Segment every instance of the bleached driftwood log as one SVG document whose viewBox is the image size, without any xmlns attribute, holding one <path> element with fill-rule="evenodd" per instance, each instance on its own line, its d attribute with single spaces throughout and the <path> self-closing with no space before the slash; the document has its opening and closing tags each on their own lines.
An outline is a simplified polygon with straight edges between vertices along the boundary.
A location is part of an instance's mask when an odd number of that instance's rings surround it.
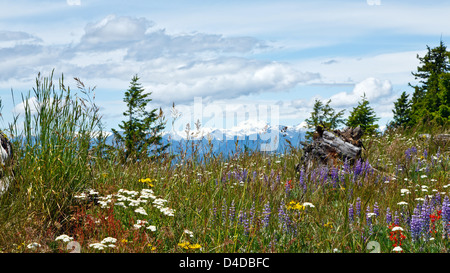
<svg viewBox="0 0 450 273">
<path fill-rule="evenodd" d="M 13 157 L 13 147 L 11 143 L 7 137 L 4 133 L 0 131 L 0 195 L 2 195 L 8 188 L 10 184 L 11 178 L 7 176 L 4 170 L 10 166 L 11 166 Z"/>
<path fill-rule="evenodd" d="M 303 143 L 303 151 L 304 153 L 301 159 L 301 163 L 297 164 L 296 169 L 298 172 L 302 168 L 309 169 L 315 165 L 333 166 L 333 165 L 345 162 L 346 160 L 351 164 L 361 157 L 361 153 L 363 145 L 360 139 L 363 133 L 361 128 L 359 126 L 355 128 L 348 127 L 341 131 L 337 130 L 331 131 L 324 130 L 323 126 L 318 126 L 314 134 L 312 143 Z"/>
</svg>

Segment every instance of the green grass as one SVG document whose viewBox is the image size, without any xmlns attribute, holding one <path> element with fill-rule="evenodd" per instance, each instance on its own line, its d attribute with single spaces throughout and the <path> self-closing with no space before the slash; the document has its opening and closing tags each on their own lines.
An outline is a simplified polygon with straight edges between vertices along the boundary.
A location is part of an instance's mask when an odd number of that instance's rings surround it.
<svg viewBox="0 0 450 273">
<path fill-rule="evenodd" d="M 318 168 L 297 174 L 295 168 L 303 152 L 298 148 L 277 155 L 246 151 L 226 159 L 218 155 L 202 162 L 181 155 L 182 163 L 173 165 L 171 157 L 124 164 L 110 151 L 88 149 L 90 137 L 102 125 L 90 92 L 79 81 L 79 87 L 84 97 L 76 97 L 61 82 L 57 87 L 46 77 L 37 82 L 34 95 L 46 105 L 37 116 L 29 110 L 22 127 L 17 123 L 10 127 L 10 134 L 23 137 L 14 143 L 16 152 L 14 181 L 8 191 L 0 197 L 0 251 L 5 252 L 67 252 L 67 242 L 55 239 L 65 233 L 80 245 L 81 252 L 214 252 L 259 252 L 305 252 L 309 253 L 332 252 L 350 253 L 371 252 L 370 245 L 378 245 L 381 252 L 392 252 L 394 248 L 393 236 L 386 220 L 388 207 L 394 221 L 396 213 L 404 237 L 401 246 L 404 252 L 448 252 L 450 245 L 446 228 L 449 219 L 429 217 L 443 209 L 444 198 L 449 195 L 449 148 L 421 138 L 415 131 L 395 131 L 365 138 L 362 166 L 367 162 L 371 166 L 361 171 L 358 167 L 339 165 L 335 170 Z M 430 227 L 414 239 L 410 221 L 417 206 L 422 209 L 424 202 L 431 205 L 424 218 Z M 77 197 L 90 189 L 98 204 Z M 104 242 L 103 250 L 93 246 L 108 237 L 115 238 L 112 242 Z M 379 214 L 368 219 L 366 213 L 373 213 L 377 205 Z M 361 214 L 357 215 L 357 201 L 361 200 Z M 207 150 L 211 147 L 199 147 L 193 142 L 193 148 Z M 352 205 L 355 217 L 350 218 L 349 209 Z M 407 189 L 409 194 L 402 194 L 402 189 Z M 38 247 L 31 247 L 31 243 L 39 243 Z M 408 204 L 399 205 L 402 200 Z"/>
</svg>

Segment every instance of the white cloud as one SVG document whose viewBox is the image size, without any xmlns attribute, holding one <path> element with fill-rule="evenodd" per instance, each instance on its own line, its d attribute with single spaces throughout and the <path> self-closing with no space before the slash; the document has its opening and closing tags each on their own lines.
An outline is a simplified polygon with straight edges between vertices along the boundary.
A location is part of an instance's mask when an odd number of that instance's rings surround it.
<svg viewBox="0 0 450 273">
<path fill-rule="evenodd" d="M 81 40 L 79 45 L 80 49 L 90 49 L 105 50 L 108 44 L 111 47 L 120 47 L 126 45 L 126 43 L 139 41 L 145 38 L 145 34 L 148 28 L 154 25 L 154 23 L 144 18 L 137 18 L 124 16 L 118 17 L 114 15 L 109 15 L 100 21 L 95 23 L 88 23 L 85 28 L 85 33 Z"/>
<path fill-rule="evenodd" d="M 355 85 L 355 86 L 351 92 L 341 92 L 334 95 L 330 97 L 331 101 L 331 105 L 335 107 L 344 107 L 353 106 L 357 104 L 361 99 L 364 94 L 369 102 L 376 102 L 381 99 L 389 97 L 393 95 L 393 91 L 392 84 L 387 80 L 382 80 L 370 77 Z"/>
<path fill-rule="evenodd" d="M 169 104 L 173 101 L 177 103 L 182 103 L 191 101 L 194 96 L 217 99 L 228 99 L 250 94 L 283 91 L 293 87 L 298 84 L 319 77 L 317 74 L 302 73 L 283 63 L 273 62 L 252 61 L 244 58 L 224 58 L 208 61 L 199 61 L 194 63 L 188 67 L 184 67 L 174 70 L 164 70 L 153 76 L 159 81 L 146 85 L 146 90 L 151 91 L 154 100 Z"/>
<path fill-rule="evenodd" d="M 28 108 L 30 112 L 31 115 L 33 115 L 37 114 L 39 107 L 40 104 L 37 98 L 36 97 L 32 97 L 18 104 L 14 107 L 12 111 L 14 115 L 25 115 L 25 109 Z"/>
</svg>

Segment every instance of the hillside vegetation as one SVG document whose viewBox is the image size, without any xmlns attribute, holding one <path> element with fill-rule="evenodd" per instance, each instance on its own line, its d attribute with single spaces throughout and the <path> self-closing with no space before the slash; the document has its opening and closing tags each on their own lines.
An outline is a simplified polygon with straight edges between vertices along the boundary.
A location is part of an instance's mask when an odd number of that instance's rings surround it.
<svg viewBox="0 0 450 273">
<path fill-rule="evenodd" d="M 15 163 L 13 168 L 4 170 L 4 175 L 10 177 L 10 188 L 0 196 L 0 251 L 5 252 L 68 252 L 74 246 L 82 252 L 330 252 L 448 252 L 450 247 L 449 146 L 424 137 L 414 129 L 391 129 L 383 133 L 365 136 L 363 158 L 353 165 L 343 164 L 328 168 L 317 168 L 296 173 L 295 166 L 301 158 L 302 149 L 294 147 L 282 154 L 272 154 L 255 151 L 239 151 L 229 158 L 211 154 L 200 161 L 183 153 L 125 162 L 119 159 L 119 154 L 110 151 L 101 145 L 101 137 L 97 137 L 97 146 L 92 146 L 92 136 L 101 124 L 97 109 L 88 91 L 80 81 L 78 88 L 85 97 L 73 96 L 62 80 L 55 86 L 51 79 L 41 77 L 33 94 L 42 100 L 38 116 L 27 109 L 23 127 L 16 123 L 9 129 L 14 136 Z M 428 134 L 449 133 L 445 127 L 429 127 Z M 192 147 L 205 149 L 209 147 L 194 147 L 202 142 L 193 142 Z"/>
</svg>

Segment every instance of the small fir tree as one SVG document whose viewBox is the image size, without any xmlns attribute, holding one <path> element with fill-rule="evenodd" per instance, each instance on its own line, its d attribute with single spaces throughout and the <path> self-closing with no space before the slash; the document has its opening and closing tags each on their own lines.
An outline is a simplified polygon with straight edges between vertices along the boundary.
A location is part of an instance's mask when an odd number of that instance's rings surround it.
<svg viewBox="0 0 450 273">
<path fill-rule="evenodd" d="M 379 126 L 375 122 L 379 120 L 376 116 L 375 112 L 371 106 L 370 108 L 369 102 L 366 98 L 365 94 L 364 94 L 361 102 L 359 102 L 357 107 L 353 108 L 352 112 L 347 120 L 346 125 L 350 127 L 355 127 L 360 126 L 363 130 L 364 134 L 371 134 L 375 133 Z"/>
<path fill-rule="evenodd" d="M 329 105 L 332 100 L 328 100 L 326 104 L 323 104 L 320 100 L 316 99 L 310 118 L 305 120 L 307 129 L 314 129 L 320 125 L 327 129 L 332 130 L 336 129 L 340 124 L 344 124 L 344 120 L 342 117 L 345 110 L 341 110 L 340 112 L 336 113 L 334 109 Z M 314 131 L 306 132 L 306 139 L 311 141 Z"/>
<path fill-rule="evenodd" d="M 112 129 L 117 142 L 124 145 L 124 158 L 126 162 L 128 159 L 134 160 L 144 158 L 150 156 L 150 153 L 157 155 L 164 151 L 169 145 L 163 145 L 160 133 L 165 127 L 165 124 L 157 121 L 161 119 L 162 111 L 160 110 L 159 115 L 155 112 L 159 109 L 154 109 L 150 112 L 146 111 L 146 106 L 151 100 L 149 97 L 152 92 L 144 93 L 144 89 L 139 82 L 139 78 L 136 74 L 132 79 L 129 89 L 125 93 L 124 101 L 127 105 L 128 109 L 122 114 L 128 119 L 120 124 L 119 128 L 123 130 L 123 135 L 114 129 Z"/>
<path fill-rule="evenodd" d="M 394 115 L 393 118 L 393 122 L 391 122 L 391 126 L 396 127 L 405 127 L 410 123 L 411 117 L 410 119 L 411 109 L 411 101 L 407 98 L 410 96 L 405 93 L 404 91 L 394 104 L 394 108 L 392 111 Z"/>
</svg>

